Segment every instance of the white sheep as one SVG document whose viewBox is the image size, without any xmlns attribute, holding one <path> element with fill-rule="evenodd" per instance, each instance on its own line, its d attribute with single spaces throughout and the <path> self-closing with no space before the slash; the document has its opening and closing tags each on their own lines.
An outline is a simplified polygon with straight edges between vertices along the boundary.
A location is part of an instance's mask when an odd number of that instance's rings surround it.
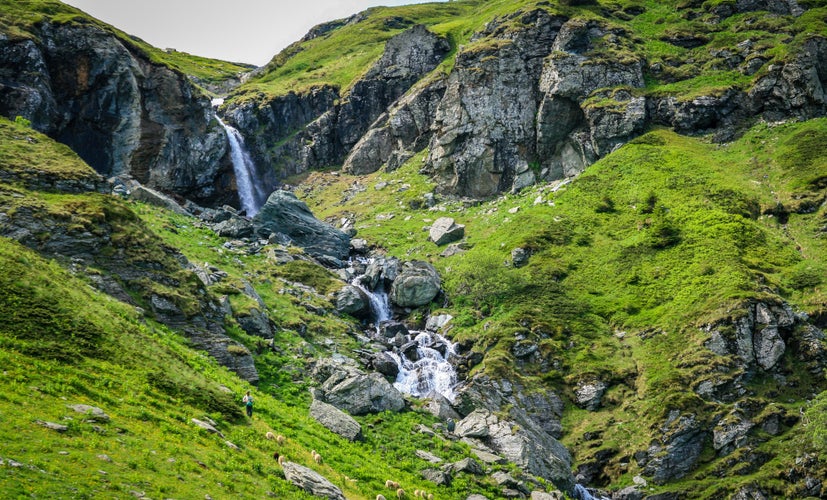
<svg viewBox="0 0 827 500">
<path fill-rule="evenodd" d="M 275 436 L 272 432 L 268 431 L 265 435 L 265 438 L 269 440 L 273 440 L 277 438 Z"/>
<path fill-rule="evenodd" d="M 381 494 L 377 494 L 376 499 L 374 500 L 386 500 L 385 496 Z"/>
<path fill-rule="evenodd" d="M 278 464 L 282 467 L 285 459 L 284 456 L 279 456 L 278 460 Z"/>
<path fill-rule="evenodd" d="M 405 494 L 404 490 L 402 488 L 398 488 L 396 491 L 397 498 L 400 499 L 404 498 Z"/>
<path fill-rule="evenodd" d="M 283 445 L 286 439 L 283 435 L 278 435 L 277 437 L 276 435 L 276 440 L 279 445 Z"/>
</svg>

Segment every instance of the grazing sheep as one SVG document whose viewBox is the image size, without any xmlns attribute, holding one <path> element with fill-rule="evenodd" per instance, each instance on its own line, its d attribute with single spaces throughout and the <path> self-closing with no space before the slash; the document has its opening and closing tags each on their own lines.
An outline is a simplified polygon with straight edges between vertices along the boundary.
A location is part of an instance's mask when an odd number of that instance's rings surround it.
<svg viewBox="0 0 827 500">
<path fill-rule="evenodd" d="M 397 498 L 400 499 L 404 498 L 405 494 L 404 490 L 402 488 L 398 488 L 396 491 Z"/>
<path fill-rule="evenodd" d="M 392 489 L 393 487 L 393 481 L 389 480 L 386 480 L 385 483 L 385 487 L 389 489 Z"/>
<path fill-rule="evenodd" d="M 279 445 L 283 445 L 285 441 L 286 438 L 282 435 L 278 435 L 275 439 Z"/>
<path fill-rule="evenodd" d="M 393 482 L 393 488 L 399 489 L 400 488 L 400 484 L 398 482 L 394 481 Z"/>
<path fill-rule="evenodd" d="M 276 438 L 274 434 L 272 432 L 268 431 L 265 435 L 266 439 L 270 440 L 274 440 Z"/>
<path fill-rule="evenodd" d="M 434 500 L 434 495 L 429 493 L 427 497 L 427 500 Z"/>
<path fill-rule="evenodd" d="M 283 465 L 285 458 L 284 456 L 280 456 L 278 459 L 278 462 L 280 466 L 284 466 Z"/>
<path fill-rule="evenodd" d="M 314 461 L 318 464 L 320 464 L 322 463 L 322 459 L 321 455 L 314 450 L 312 450 L 311 453 L 312 456 Z"/>
<path fill-rule="evenodd" d="M 377 494 L 376 499 L 374 500 L 386 500 L 386 498 L 381 494 Z"/>
<path fill-rule="evenodd" d="M 420 497 L 421 491 L 418 489 L 416 489 L 414 493 L 414 497 Z"/>
</svg>

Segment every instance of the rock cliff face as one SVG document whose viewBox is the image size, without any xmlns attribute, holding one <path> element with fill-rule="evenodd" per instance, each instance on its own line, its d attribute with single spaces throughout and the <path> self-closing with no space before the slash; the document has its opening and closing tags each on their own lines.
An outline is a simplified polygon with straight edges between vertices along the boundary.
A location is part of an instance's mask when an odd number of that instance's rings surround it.
<svg viewBox="0 0 827 500">
<path fill-rule="evenodd" d="M 751 39 L 730 48 L 704 47 L 709 38 L 702 34 L 665 34 L 660 40 L 682 48 L 698 48 L 714 69 L 724 69 L 755 77 L 749 84 L 715 88 L 693 95 L 668 91 L 653 93 L 645 91 L 644 74 L 666 84 L 690 79 L 675 68 L 685 68 L 685 60 L 647 61 L 637 34 L 607 19 L 562 16 L 540 6 L 494 19 L 458 48 L 450 75 L 426 75 L 447 55 L 448 43 L 419 25 L 390 40 L 381 59 L 342 96 L 336 88 L 324 85 L 302 93 L 229 104 L 228 114 L 252 143 L 259 163 L 275 170 L 280 178 L 321 167 L 341 166 L 348 173 L 363 175 L 384 167 L 391 171 L 427 147 L 428 155 L 422 169 L 436 181 L 438 192 L 480 199 L 523 188 L 534 183 L 571 177 L 651 127 L 664 125 L 686 134 L 712 134 L 717 141 L 729 141 L 756 119 L 774 120 L 823 116 L 827 110 L 824 87 L 827 80 L 827 39 L 817 33 L 793 47 L 783 62 L 768 64 L 773 58 L 766 46 Z M 795 2 L 738 2 L 716 6 L 682 5 L 684 19 L 703 18 L 714 25 L 734 15 L 766 10 L 777 16 L 800 16 L 806 10 Z M 627 8 L 626 20 L 643 12 Z M 325 37 L 338 25 L 325 27 Z"/>
<path fill-rule="evenodd" d="M 21 116 L 30 120 L 34 128 L 68 145 L 98 172 L 106 177 L 128 174 L 143 184 L 205 204 L 228 202 L 234 200 L 232 168 L 227 155 L 227 141 L 222 128 L 215 122 L 209 99 L 194 87 L 185 76 L 167 67 L 150 61 L 146 54 L 96 25 L 45 22 L 37 25 L 30 38 L 0 34 L 0 114 L 13 118 Z"/>
<path fill-rule="evenodd" d="M 312 89 L 300 95 L 291 93 L 268 102 L 248 102 L 237 106 L 230 103 L 226 113 L 248 140 L 254 156 L 259 164 L 272 166 L 282 178 L 314 168 L 341 165 L 350 151 L 369 129 L 372 123 L 417 82 L 440 63 L 450 49 L 448 42 L 427 30 L 424 26 L 417 25 L 388 40 L 382 56 L 346 94 L 340 95 L 340 89 L 327 86 Z M 420 121 L 423 133 L 428 123 Z"/>
</svg>

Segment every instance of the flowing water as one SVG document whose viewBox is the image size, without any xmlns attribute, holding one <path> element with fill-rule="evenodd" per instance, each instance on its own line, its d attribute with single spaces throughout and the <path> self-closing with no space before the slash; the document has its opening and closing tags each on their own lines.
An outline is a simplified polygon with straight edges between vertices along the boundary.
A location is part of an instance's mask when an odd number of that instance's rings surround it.
<svg viewBox="0 0 827 500">
<path fill-rule="evenodd" d="M 394 385 L 399 391 L 417 397 L 425 397 L 435 391 L 451 401 L 455 398 L 454 388 L 457 383 L 457 375 L 450 361 L 451 356 L 456 355 L 453 344 L 446 338 L 434 332 L 411 330 L 407 340 L 416 342 L 415 355 L 409 356 L 399 350 L 389 351 L 388 354 L 396 361 L 399 371 Z M 381 280 L 379 285 L 374 290 L 370 290 L 362 284 L 361 276 L 351 281 L 369 297 L 372 316 L 378 335 L 382 323 L 392 318 L 390 302 Z M 410 355 L 410 350 L 406 350 Z"/>
<path fill-rule="evenodd" d="M 231 158 L 236 179 L 237 188 L 242 210 L 250 217 L 256 215 L 266 200 L 267 194 L 257 178 L 257 170 L 245 146 L 243 137 L 236 129 L 225 123 L 216 115 L 216 119 L 225 130 L 231 149 Z"/>
</svg>

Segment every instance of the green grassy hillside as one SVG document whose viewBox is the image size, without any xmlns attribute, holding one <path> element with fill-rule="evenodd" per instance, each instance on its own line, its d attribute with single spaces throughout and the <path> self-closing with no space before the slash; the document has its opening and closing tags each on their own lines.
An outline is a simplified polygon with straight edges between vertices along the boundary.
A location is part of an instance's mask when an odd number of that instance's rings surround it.
<svg viewBox="0 0 827 500">
<path fill-rule="evenodd" d="M 331 308 L 327 294 L 334 283 L 325 269 L 302 261 L 275 267 L 264 256 L 226 252 L 223 240 L 187 217 L 93 193 L 68 194 L 28 190 L 32 177 L 94 175 L 91 169 L 65 147 L 21 124 L 0 119 L 0 226 L 17 210 L 35 209 L 42 221 L 68 219 L 80 229 L 105 221 L 130 239 L 112 243 L 117 247 L 128 248 L 137 269 L 163 254 L 162 248 L 178 247 L 194 262 L 209 262 L 228 272 L 228 278 L 210 288 L 207 293 L 228 294 L 235 310 L 243 309 L 247 300 L 240 292 L 246 282 L 254 284 L 279 327 L 274 350 L 258 350 L 260 339 L 249 337 L 230 319 L 229 334 L 254 350 L 261 379 L 258 389 L 249 386 L 209 357 L 190 348 L 185 336 L 153 320 L 146 310 L 128 305 L 98 291 L 96 276 L 108 274 L 106 269 L 85 269 L 68 260 L 46 258 L 5 237 L 0 239 L 0 496 L 6 498 L 109 498 L 140 494 L 156 498 L 262 498 L 312 498 L 285 481 L 273 453 L 316 470 L 341 487 L 349 499 L 373 499 L 391 478 L 410 490 L 436 490 L 418 474 L 428 464 L 414 455 L 416 449 L 432 450 L 449 462 L 471 455 L 467 445 L 414 431 L 420 425 L 433 425 L 437 420 L 414 404 L 413 411 L 359 417 L 366 441 L 353 444 L 333 434 L 309 417 L 309 362 L 337 351 L 348 354 L 355 345 L 353 321 L 308 312 L 308 302 Z M 467 491 L 496 492 L 494 483 L 469 477 L 458 477 L 450 487 L 440 488 L 439 498 L 459 498 Z M 257 405 L 252 421 L 242 413 L 241 395 L 252 388 Z M 101 408 L 110 419 L 92 419 L 68 407 L 80 404 Z M 181 274 L 182 286 L 165 291 L 179 294 L 183 305 L 196 294 L 185 285 Z M 212 434 L 196 426 L 192 420 L 212 421 L 223 436 Z M 287 437 L 283 447 L 264 438 L 268 430 Z M 317 466 L 309 453 L 315 448 L 325 459 Z M 29 177 L 11 176 L 27 164 Z M 59 431 L 45 427 L 44 422 L 67 426 Z M 140 303 L 144 294 L 139 288 L 132 299 Z M 152 264 L 161 275 L 169 271 Z"/>
<path fill-rule="evenodd" d="M 634 91 L 646 95 L 672 95 L 688 100 L 701 95 L 719 95 L 730 89 L 746 89 L 774 62 L 786 60 L 789 54 L 814 35 L 827 32 L 826 7 L 823 1 L 799 2 L 809 9 L 801 16 L 767 16 L 765 11 L 739 13 L 718 21 L 714 9 L 728 2 L 709 2 L 624 0 L 609 2 L 550 2 L 538 0 L 459 0 L 398 7 L 374 7 L 362 13 L 349 24 L 341 20 L 311 39 L 294 43 L 272 59 L 263 72 L 234 91 L 231 100 L 243 101 L 249 99 L 265 101 L 290 92 L 302 93 L 314 87 L 325 85 L 337 87 L 343 95 L 380 56 L 388 39 L 415 24 L 424 24 L 430 30 L 447 38 L 454 49 L 434 72 L 450 73 L 457 50 L 472 50 L 475 46 L 490 43 L 488 38 L 471 39 L 473 35 L 482 31 L 493 20 L 502 23 L 506 29 L 518 22 L 511 14 L 537 8 L 568 18 L 602 21 L 607 28 L 631 34 L 628 42 L 596 47 L 586 56 L 598 61 L 602 58 L 613 60 L 642 59 L 648 64 L 646 87 Z M 762 54 L 765 63 L 756 74 L 745 74 L 734 69 L 727 59 L 744 42 L 754 54 Z M 680 39 L 696 39 L 700 45 L 683 44 Z"/>
<path fill-rule="evenodd" d="M 603 159 L 569 183 L 538 186 L 477 205 L 444 199 L 433 209 L 423 208 L 422 196 L 434 189 L 418 174 L 419 156 L 392 174 L 379 173 L 363 177 L 310 175 L 300 191 L 317 214 L 333 219 L 353 217 L 360 236 L 389 250 L 391 254 L 429 260 L 441 271 L 451 305 L 434 311 L 455 315 L 453 339 L 471 341 L 486 358 L 475 370 L 522 380 L 530 387 L 569 391 L 578 381 L 596 377 L 613 381 L 602 410 L 589 413 L 569 404 L 564 421 L 564 440 L 580 463 L 607 449 L 616 454 L 612 488 L 627 485 L 639 471 L 628 453 L 646 449 L 655 429 L 672 409 L 714 413 L 715 406 L 700 399 L 690 388 L 715 362 L 698 327 L 728 317 L 749 299 L 782 298 L 812 318 L 824 318 L 827 251 L 825 243 L 825 167 L 827 120 L 757 126 L 736 142 L 721 146 L 661 129 L 650 132 Z M 803 450 L 816 451 L 825 431 L 821 422 L 766 441 L 760 450 L 778 458 L 754 473 L 721 478 L 721 463 L 712 453 L 704 455 L 698 473 L 665 489 L 692 493 L 693 498 L 713 498 L 750 482 L 778 487 L 774 494 L 791 495 L 773 479 Z M 789 388 L 778 398 L 776 380 L 770 377 L 754 379 L 752 386 L 756 400 L 792 417 L 826 386 L 822 377 L 812 375 L 790 355 L 783 365 Z M 466 226 L 466 252 L 443 258 L 422 227 L 447 214 Z M 535 341 L 552 368 L 518 361 L 510 351 L 519 337 Z M 510 267 L 511 250 L 520 246 L 533 253 L 525 268 Z M 356 183 L 367 188 L 362 192 L 342 198 Z"/>
</svg>

